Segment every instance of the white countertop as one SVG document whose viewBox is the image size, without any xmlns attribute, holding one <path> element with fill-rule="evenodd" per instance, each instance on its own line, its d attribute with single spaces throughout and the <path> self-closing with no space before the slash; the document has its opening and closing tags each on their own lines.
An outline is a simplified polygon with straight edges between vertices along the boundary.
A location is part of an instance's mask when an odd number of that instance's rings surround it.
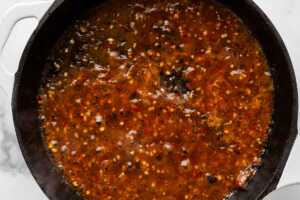
<svg viewBox="0 0 300 200">
<path fill-rule="evenodd" d="M 47 198 L 40 189 L 33 179 L 23 159 L 18 146 L 10 114 L 8 101 L 4 92 L 0 88 L 0 189 L 1 199 L 6 200 L 47 200 Z M 297 78 L 298 86 L 300 85 L 300 29 L 300 1 L 296 0 L 254 0 L 265 12 L 274 23 L 281 35 L 288 49 L 293 62 Z M 4 64 L 12 69 L 17 67 L 21 54 L 28 38 L 37 22 L 32 19 L 27 19 L 18 23 L 9 39 L 2 57 Z M 279 184 L 281 186 L 296 182 L 300 182 L 300 138 L 298 138 L 295 144 Z M 11 6 L 18 2 L 46 1 L 48 0 L 0 0 L 0 17 Z"/>
</svg>

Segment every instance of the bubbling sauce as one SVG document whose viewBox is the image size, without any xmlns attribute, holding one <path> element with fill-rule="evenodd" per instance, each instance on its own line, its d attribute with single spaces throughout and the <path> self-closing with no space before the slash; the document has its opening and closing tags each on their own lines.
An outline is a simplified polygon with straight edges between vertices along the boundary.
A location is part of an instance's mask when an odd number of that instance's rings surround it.
<svg viewBox="0 0 300 200">
<path fill-rule="evenodd" d="M 209 0 L 194 1 L 190 0 L 118 1 L 112 0 L 88 11 L 84 18 L 78 21 L 66 31 L 53 50 L 50 61 L 55 73 L 46 80 L 38 97 L 39 110 L 45 144 L 58 168 L 63 171 L 66 179 L 85 199 L 93 200 L 222 200 L 239 188 L 244 187 L 254 174 L 261 161 L 268 135 L 271 120 L 273 87 L 271 77 L 266 60 L 259 44 L 239 18 L 226 8 Z"/>
</svg>

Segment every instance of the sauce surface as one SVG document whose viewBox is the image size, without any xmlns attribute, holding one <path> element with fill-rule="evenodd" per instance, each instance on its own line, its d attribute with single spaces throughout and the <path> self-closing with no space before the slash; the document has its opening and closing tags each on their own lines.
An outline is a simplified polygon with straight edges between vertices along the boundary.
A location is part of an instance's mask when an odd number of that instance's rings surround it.
<svg viewBox="0 0 300 200">
<path fill-rule="evenodd" d="M 63 171 L 67 181 L 79 191 L 82 196 L 89 200 L 223 200 L 235 190 L 245 186 L 260 164 L 271 121 L 273 88 L 271 76 L 263 53 L 259 44 L 238 17 L 220 5 L 208 0 L 198 1 L 177 0 L 173 1 L 148 1 L 136 0 L 123 2 L 111 1 L 91 10 L 85 17 L 69 28 L 53 50 L 52 63 L 55 74 L 48 79 L 41 89 L 38 99 L 44 140 L 55 163 Z"/>
</svg>

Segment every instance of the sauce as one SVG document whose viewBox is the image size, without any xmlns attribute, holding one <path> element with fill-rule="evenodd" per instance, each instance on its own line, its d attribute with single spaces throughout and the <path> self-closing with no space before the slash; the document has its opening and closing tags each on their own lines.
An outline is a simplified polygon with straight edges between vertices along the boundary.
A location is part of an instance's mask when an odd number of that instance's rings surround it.
<svg viewBox="0 0 300 200">
<path fill-rule="evenodd" d="M 259 44 L 238 17 L 226 8 L 209 0 L 199 1 L 178 0 L 174 1 L 149 1 L 135 0 L 128 3 L 111 1 L 89 11 L 85 18 L 75 23 L 64 35 L 53 50 L 53 67 L 56 73 L 45 82 L 38 97 L 44 140 L 53 160 L 64 173 L 66 180 L 88 200 L 135 200 L 180 200 L 184 199 L 207 200 L 222 200 L 239 188 L 244 187 L 254 174 L 260 164 L 271 121 L 273 85 L 266 60 Z"/>
</svg>

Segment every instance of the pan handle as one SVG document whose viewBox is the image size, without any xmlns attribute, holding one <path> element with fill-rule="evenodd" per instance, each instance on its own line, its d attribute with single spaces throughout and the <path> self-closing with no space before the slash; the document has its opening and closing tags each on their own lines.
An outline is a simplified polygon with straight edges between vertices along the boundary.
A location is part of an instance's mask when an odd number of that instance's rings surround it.
<svg viewBox="0 0 300 200">
<path fill-rule="evenodd" d="M 0 86 L 8 96 L 10 100 L 12 94 L 13 86 L 15 71 L 8 70 L 9 66 L 5 66 L 1 59 L 4 48 L 13 29 L 18 22 L 24 19 L 30 18 L 34 18 L 39 21 L 44 14 L 46 10 L 50 7 L 53 1 L 35 1 L 37 2 L 18 3 L 11 7 L 4 13 L 0 19 L 0 25 L 1 29 L 0 34 Z"/>
</svg>

